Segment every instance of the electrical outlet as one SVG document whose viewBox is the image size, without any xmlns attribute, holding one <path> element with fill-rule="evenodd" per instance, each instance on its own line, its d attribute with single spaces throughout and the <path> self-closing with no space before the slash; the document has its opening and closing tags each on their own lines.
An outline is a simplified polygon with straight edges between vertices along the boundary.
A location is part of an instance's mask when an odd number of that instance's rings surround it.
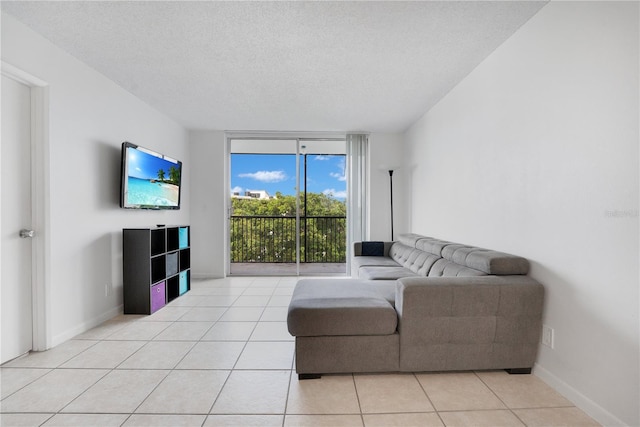
<svg viewBox="0 0 640 427">
<path fill-rule="evenodd" d="M 546 325 L 543 325 L 542 332 L 542 344 L 552 349 L 554 348 L 554 329 Z"/>
<path fill-rule="evenodd" d="M 105 286 L 105 297 L 109 296 L 111 292 L 111 285 L 110 283 L 106 283 Z"/>
</svg>

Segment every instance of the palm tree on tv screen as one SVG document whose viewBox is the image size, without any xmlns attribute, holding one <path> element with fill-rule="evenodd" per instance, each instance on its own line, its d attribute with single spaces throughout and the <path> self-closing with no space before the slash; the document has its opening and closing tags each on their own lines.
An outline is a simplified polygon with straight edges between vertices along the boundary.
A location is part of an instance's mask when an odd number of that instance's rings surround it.
<svg viewBox="0 0 640 427">
<path fill-rule="evenodd" d="M 180 179 L 180 170 L 173 166 L 171 166 L 169 172 L 169 179 L 172 183 L 177 185 L 179 183 Z"/>
</svg>

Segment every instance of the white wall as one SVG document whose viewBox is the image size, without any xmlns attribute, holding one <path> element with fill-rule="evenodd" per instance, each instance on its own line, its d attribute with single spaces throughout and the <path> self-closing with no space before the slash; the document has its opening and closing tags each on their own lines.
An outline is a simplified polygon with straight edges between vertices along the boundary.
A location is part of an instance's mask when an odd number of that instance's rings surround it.
<svg viewBox="0 0 640 427">
<path fill-rule="evenodd" d="M 190 132 L 191 178 L 191 194 L 192 256 L 191 261 L 192 275 L 198 278 L 217 277 L 225 277 L 227 266 L 225 247 L 227 239 L 226 232 L 227 223 L 225 205 L 221 202 L 227 199 L 228 195 L 225 185 L 229 177 L 225 136 L 224 132 L 201 130 Z M 380 166 L 398 165 L 402 164 L 402 134 L 371 134 L 370 139 L 370 201 L 371 205 L 370 220 L 371 240 L 388 240 L 390 236 L 389 179 L 387 170 L 381 170 Z M 405 186 L 402 174 L 395 172 L 394 177 L 394 234 L 398 234 L 407 231 L 406 222 L 406 211 L 400 208 L 404 204 Z"/>
<path fill-rule="evenodd" d="M 50 172 L 50 293 L 50 343 L 55 345 L 84 331 L 117 314 L 122 307 L 122 228 L 153 226 L 158 223 L 180 224 L 189 222 L 189 172 L 190 168 L 187 132 L 179 125 L 150 107 L 105 77 L 53 45 L 9 15 L 2 13 L 2 60 L 49 83 L 50 100 L 49 116 Z M 185 192 L 182 196 L 182 209 L 178 211 L 132 211 L 119 208 L 120 145 L 125 139 L 183 161 L 183 179 Z M 105 286 L 110 294 L 105 297 Z"/>
<path fill-rule="evenodd" d="M 391 239 L 390 182 L 388 168 L 401 166 L 403 162 L 403 147 L 402 134 L 389 134 L 375 133 L 370 135 L 369 141 L 370 184 L 369 188 L 370 194 L 370 216 L 369 220 L 370 230 L 370 239 L 386 241 Z M 405 203 L 405 191 L 406 187 L 403 170 L 394 170 L 393 177 L 394 233 L 395 239 L 399 234 L 407 232 L 407 212 L 403 207 Z"/>
<path fill-rule="evenodd" d="M 224 277 L 226 268 L 226 236 L 227 220 L 225 203 L 229 195 L 226 185 L 227 167 L 226 141 L 224 131 L 190 131 L 190 150 L 192 167 L 191 172 L 192 186 L 191 220 L 192 230 L 191 259 L 192 277 L 201 278 Z"/>
<path fill-rule="evenodd" d="M 545 324 L 555 329 L 555 349 L 541 347 L 535 372 L 603 424 L 639 426 L 639 280 L 638 217 L 639 167 L 638 2 L 551 2 L 488 58 L 406 133 L 406 170 L 410 171 L 410 228 L 414 232 L 523 255 L 532 261 L 531 275 L 546 286 Z"/>
</svg>

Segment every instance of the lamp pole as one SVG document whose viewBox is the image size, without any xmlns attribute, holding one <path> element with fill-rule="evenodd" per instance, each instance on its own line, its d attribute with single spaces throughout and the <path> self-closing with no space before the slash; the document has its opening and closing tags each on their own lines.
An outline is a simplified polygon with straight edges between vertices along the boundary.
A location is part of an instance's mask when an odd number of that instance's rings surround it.
<svg viewBox="0 0 640 427">
<path fill-rule="evenodd" d="M 389 169 L 388 172 L 389 172 L 390 186 L 390 204 L 391 232 L 391 241 L 395 240 L 394 239 L 394 231 L 393 210 L 393 169 Z"/>
</svg>

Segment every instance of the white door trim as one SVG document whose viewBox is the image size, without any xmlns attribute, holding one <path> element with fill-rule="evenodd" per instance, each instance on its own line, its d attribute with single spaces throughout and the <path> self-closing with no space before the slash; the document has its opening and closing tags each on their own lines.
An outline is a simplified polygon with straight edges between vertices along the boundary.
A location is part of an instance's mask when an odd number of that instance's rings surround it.
<svg viewBox="0 0 640 427">
<path fill-rule="evenodd" d="M 49 144 L 49 85 L 44 81 L 2 60 L 1 65 L 1 74 L 30 87 L 31 91 L 31 131 L 32 193 L 32 227 L 37 232 L 33 240 L 32 274 L 33 326 L 33 350 L 40 351 L 50 348 L 52 341 L 50 319 L 50 223 L 50 189 L 49 185 L 50 169 Z"/>
</svg>

